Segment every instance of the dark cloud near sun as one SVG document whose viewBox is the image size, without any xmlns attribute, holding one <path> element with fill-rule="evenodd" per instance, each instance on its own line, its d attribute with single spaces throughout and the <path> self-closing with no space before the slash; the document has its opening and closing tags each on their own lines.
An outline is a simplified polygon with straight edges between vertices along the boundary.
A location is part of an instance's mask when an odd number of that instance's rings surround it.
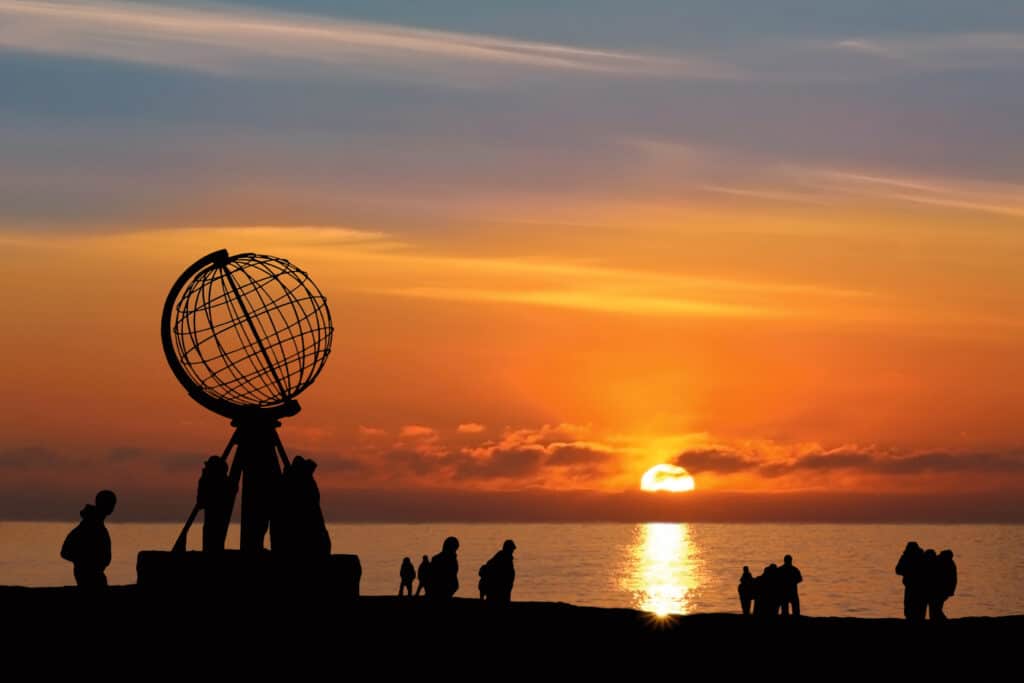
<svg viewBox="0 0 1024 683">
<path fill-rule="evenodd" d="M 454 463 L 452 476 L 456 479 L 519 479 L 535 475 L 540 471 L 544 457 L 544 450 L 533 448 L 520 448 L 505 450 L 495 450 L 488 457 L 478 458 L 461 453 L 451 457 Z"/>
<path fill-rule="evenodd" d="M 736 452 L 714 449 L 689 451 L 685 452 L 676 457 L 674 464 L 682 467 L 692 474 L 707 472 L 722 474 L 726 474 L 750 470 L 758 467 L 758 462 Z"/>
<path fill-rule="evenodd" d="M 416 425 L 402 428 L 404 435 L 389 447 L 362 449 L 357 460 L 363 464 L 361 474 L 388 480 L 415 479 L 423 482 L 490 481 L 528 485 L 547 484 L 554 480 L 585 481 L 620 472 L 627 453 L 608 444 L 583 440 L 586 429 L 572 425 L 547 425 L 533 429 L 507 429 L 497 438 L 484 438 L 481 430 L 466 430 L 462 424 L 449 439 L 447 434 L 427 426 Z M 475 436 L 478 440 L 467 443 L 467 439 Z"/>
<path fill-rule="evenodd" d="M 804 473 L 848 472 L 883 475 L 954 474 L 1015 474 L 1024 473 L 1024 453 L 952 453 L 940 452 L 909 454 L 847 448 L 806 452 L 787 458 L 765 458 L 728 449 L 695 450 L 682 453 L 675 458 L 674 463 L 685 468 L 692 473 L 708 473 L 724 475 L 747 472 L 766 478 L 775 478 Z"/>
</svg>

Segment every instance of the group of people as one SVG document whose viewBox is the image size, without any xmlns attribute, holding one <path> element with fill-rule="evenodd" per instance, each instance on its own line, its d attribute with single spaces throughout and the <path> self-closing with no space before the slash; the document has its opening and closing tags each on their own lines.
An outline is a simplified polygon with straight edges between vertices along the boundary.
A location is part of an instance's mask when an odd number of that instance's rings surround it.
<svg viewBox="0 0 1024 683">
<path fill-rule="evenodd" d="M 431 599 L 451 599 L 459 588 L 457 551 L 460 543 L 456 537 L 448 537 L 443 544 L 441 552 L 431 558 L 424 554 L 417 570 L 408 556 L 403 559 L 400 570 L 400 585 L 398 596 L 419 596 L 422 592 Z M 499 551 L 479 569 L 478 591 L 481 599 L 499 603 L 510 603 L 515 576 L 513 552 L 517 548 L 512 540 L 506 540 Z M 419 580 L 414 594 L 413 580 Z"/>
<path fill-rule="evenodd" d="M 800 616 L 800 603 L 797 585 L 802 582 L 802 575 L 799 569 L 793 565 L 792 556 L 787 554 L 781 566 L 772 563 L 764 568 L 760 576 L 754 577 L 748 567 L 744 565 L 738 588 L 739 597 L 743 614 L 765 617 L 780 615 L 788 616 L 791 608 L 794 616 Z"/>
<path fill-rule="evenodd" d="M 947 549 L 937 553 L 934 549 L 923 550 L 916 541 L 909 541 L 896 566 L 895 573 L 901 576 L 904 586 L 904 614 L 906 619 L 912 621 L 923 621 L 927 613 L 930 620 L 942 620 L 946 619 L 943 609 L 945 601 L 955 593 L 957 582 L 957 570 L 951 550 Z"/>
<path fill-rule="evenodd" d="M 314 478 L 317 462 L 297 455 L 284 469 L 274 486 L 274 498 L 268 521 L 271 543 L 275 551 L 295 556 L 309 557 L 330 555 L 331 541 L 321 509 L 319 489 Z M 223 551 L 238 488 L 238 480 L 230 475 L 227 462 L 223 457 L 211 456 L 204 464 L 197 490 L 196 507 L 204 512 L 202 546 L 203 552 L 216 552 Z M 262 548 L 262 532 L 255 544 Z"/>
</svg>

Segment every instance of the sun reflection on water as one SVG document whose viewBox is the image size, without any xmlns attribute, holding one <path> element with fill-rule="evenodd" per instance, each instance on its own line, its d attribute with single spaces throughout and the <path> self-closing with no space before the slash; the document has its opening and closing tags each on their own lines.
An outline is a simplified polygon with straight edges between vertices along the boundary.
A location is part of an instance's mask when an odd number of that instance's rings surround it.
<svg viewBox="0 0 1024 683">
<path fill-rule="evenodd" d="M 650 612 L 661 617 L 671 614 L 686 614 L 694 611 L 694 593 L 698 585 L 699 552 L 692 538 L 688 524 L 649 523 L 638 526 L 634 531 L 634 539 L 628 550 L 622 587 L 632 595 L 632 602 L 635 608 Z"/>
</svg>

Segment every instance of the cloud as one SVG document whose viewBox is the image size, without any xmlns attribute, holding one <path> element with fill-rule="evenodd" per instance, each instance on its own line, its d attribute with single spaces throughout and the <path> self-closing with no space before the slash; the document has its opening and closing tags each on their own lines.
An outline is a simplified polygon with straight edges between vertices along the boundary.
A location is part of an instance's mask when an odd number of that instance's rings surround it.
<svg viewBox="0 0 1024 683">
<path fill-rule="evenodd" d="M 569 424 L 559 424 L 530 428 L 506 428 L 497 439 L 486 439 L 466 445 L 465 439 L 484 432 L 460 430 L 461 437 L 456 444 L 447 443 L 436 430 L 420 425 L 408 425 L 402 429 L 410 438 L 401 439 L 389 449 L 380 451 L 366 451 L 362 455 L 367 465 L 363 472 L 372 477 L 392 481 L 410 478 L 434 484 L 457 482 L 489 482 L 500 481 L 505 485 L 528 486 L 543 486 L 576 481 L 593 480 L 620 471 L 626 450 L 605 443 L 584 439 L 590 428 Z"/>
<path fill-rule="evenodd" d="M 674 463 L 694 473 L 707 473 L 721 475 L 748 473 L 765 478 L 776 478 L 804 474 L 841 472 L 895 476 L 934 474 L 1024 474 L 1024 453 L 951 453 L 935 452 L 903 454 L 884 450 L 849 447 L 828 450 L 817 448 L 806 450 L 799 446 L 793 446 L 790 453 L 779 454 L 780 447 L 769 443 L 761 454 L 755 448 L 748 452 L 728 448 L 686 451 L 675 457 Z"/>
<path fill-rule="evenodd" d="M 481 433 L 487 429 L 484 425 L 477 423 L 463 423 L 458 425 L 457 432 L 461 434 L 476 434 Z"/>
<path fill-rule="evenodd" d="M 833 193 L 867 196 L 885 200 L 938 207 L 944 209 L 955 209 L 1015 218 L 1024 218 L 1024 203 L 1020 198 L 1024 190 L 1020 184 L 970 181 L 966 179 L 938 178 L 888 174 L 876 172 L 822 168 L 806 168 L 789 166 L 780 170 L 800 182 L 813 185 Z"/>
<path fill-rule="evenodd" d="M 583 444 L 559 444 L 553 444 L 547 449 L 550 454 L 546 461 L 548 466 L 568 467 L 603 464 L 610 462 L 614 457 L 613 453 L 595 448 L 591 445 Z"/>
<path fill-rule="evenodd" d="M 438 437 L 436 430 L 430 427 L 421 425 L 406 425 L 401 427 L 399 434 L 399 439 L 434 439 Z"/>
<path fill-rule="evenodd" d="M 673 58 L 484 35 L 258 10 L 212 6 L 176 8 L 164 5 L 109 2 L 47 2 L 0 0 L 0 48 L 178 68 L 220 75 L 264 75 L 269 69 L 285 66 L 347 68 L 374 75 L 387 74 L 407 78 L 429 76 L 457 84 L 494 78 L 496 69 L 532 72 L 592 73 L 628 76 L 664 76 L 698 78 L 736 78 L 735 69 L 704 60 Z"/>
<path fill-rule="evenodd" d="M 541 467 L 544 455 L 543 449 L 538 448 L 523 448 L 510 450 L 495 450 L 486 458 L 475 458 L 462 455 L 456 456 L 453 472 L 453 479 L 521 479 L 537 474 Z"/>
<path fill-rule="evenodd" d="M 411 287 L 386 290 L 379 292 L 399 296 L 440 300 L 522 304 L 591 311 L 637 315 L 710 317 L 717 318 L 777 318 L 790 316 L 794 313 L 785 310 L 750 305 L 723 303 L 692 298 L 653 296 L 641 296 L 625 293 L 589 291 L 580 289 L 566 290 L 553 289 L 535 290 L 488 290 L 476 288 L 434 287 Z"/>
<path fill-rule="evenodd" d="M 859 54 L 930 70 L 942 70 L 960 68 L 1022 67 L 1024 54 L 1024 33 L 975 32 L 969 33 L 927 34 L 884 37 L 852 37 L 836 41 L 829 46 L 836 50 Z"/>
<path fill-rule="evenodd" d="M 750 470 L 757 467 L 758 463 L 741 454 L 725 450 L 708 449 L 710 450 L 697 450 L 684 452 L 675 458 L 674 464 L 682 467 L 692 474 L 707 472 L 719 474 L 728 474 Z"/>
<path fill-rule="evenodd" d="M 358 429 L 358 434 L 362 437 L 374 438 L 386 436 L 387 434 L 386 430 L 378 428 L 360 425 Z"/>
</svg>

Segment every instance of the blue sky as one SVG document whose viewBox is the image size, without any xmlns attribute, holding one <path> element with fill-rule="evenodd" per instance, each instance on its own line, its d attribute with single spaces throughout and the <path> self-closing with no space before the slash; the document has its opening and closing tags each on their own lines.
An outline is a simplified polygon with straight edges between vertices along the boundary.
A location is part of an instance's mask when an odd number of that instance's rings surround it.
<svg viewBox="0 0 1024 683">
<path fill-rule="evenodd" d="M 689 192 L 695 185 L 783 195 L 792 189 L 777 169 L 806 166 L 883 175 L 1017 185 L 1023 173 L 1019 144 L 1024 123 L 1024 6 L 1013 2 L 539 2 L 488 4 L 476 2 L 131 3 L 47 3 L 0 1 L 0 171 L 1 229 L 118 229 L 183 222 L 342 222 L 398 230 L 432 223 L 423 207 L 443 193 L 451 197 L 435 219 L 442 223 L 466 195 L 502 197 L 614 194 L 643 200 Z M 238 207 L 241 188 L 274 188 L 250 213 Z M 699 161 L 675 174 L 665 148 Z M 231 27 L 255 20 L 272 33 L 238 34 Z M 145 22 L 150 14 L 180 22 L 165 30 Z M 418 45 L 420 28 L 443 32 Z M 310 28 L 325 28 L 326 34 L 308 38 Z"/>
</svg>

